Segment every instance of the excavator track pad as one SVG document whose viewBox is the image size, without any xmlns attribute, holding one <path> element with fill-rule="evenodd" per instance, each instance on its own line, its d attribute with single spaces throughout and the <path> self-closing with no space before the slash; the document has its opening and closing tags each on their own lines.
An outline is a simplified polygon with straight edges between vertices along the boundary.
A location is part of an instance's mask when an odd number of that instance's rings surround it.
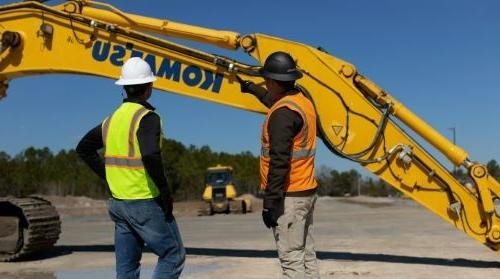
<svg viewBox="0 0 500 279">
<path fill-rule="evenodd" d="M 54 206 L 48 201 L 38 197 L 18 198 L 4 197 L 0 199 L 0 262 L 5 262 L 18 260 L 33 254 L 51 249 L 58 239 L 61 232 L 61 223 L 60 218 Z"/>
</svg>

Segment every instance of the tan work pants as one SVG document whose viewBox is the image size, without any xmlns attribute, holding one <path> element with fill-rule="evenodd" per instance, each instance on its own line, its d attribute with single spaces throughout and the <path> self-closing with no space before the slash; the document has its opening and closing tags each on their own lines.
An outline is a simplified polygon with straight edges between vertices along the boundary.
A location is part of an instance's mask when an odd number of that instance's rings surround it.
<svg viewBox="0 0 500 279">
<path fill-rule="evenodd" d="M 317 194 L 304 197 L 285 197 L 284 210 L 284 214 L 277 220 L 278 226 L 273 229 L 282 270 L 283 278 L 291 278 L 295 279 L 300 278 L 319 278 L 319 271 L 314 247 L 313 232 L 313 215 Z"/>
</svg>

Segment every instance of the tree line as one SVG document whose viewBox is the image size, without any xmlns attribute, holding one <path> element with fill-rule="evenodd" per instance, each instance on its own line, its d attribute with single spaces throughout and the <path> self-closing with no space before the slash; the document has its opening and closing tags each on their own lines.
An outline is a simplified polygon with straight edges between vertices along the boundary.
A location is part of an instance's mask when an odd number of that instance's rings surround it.
<svg viewBox="0 0 500 279">
<path fill-rule="evenodd" d="M 0 196 L 26 196 L 36 194 L 66 196 L 86 196 L 94 198 L 105 198 L 109 197 L 107 184 L 91 171 L 80 159 L 75 150 L 62 150 L 56 153 L 47 148 L 38 148 L 30 147 L 12 157 L 0 150 Z M 242 152 L 238 154 L 230 154 L 223 152 L 214 152 L 207 146 L 198 147 L 191 145 L 187 146 L 177 141 L 169 139 L 163 139 L 162 154 L 165 172 L 175 200 L 200 200 L 204 187 L 206 168 L 219 164 L 232 166 L 234 170 L 233 179 L 238 193 L 248 193 L 259 196 L 259 159 L 250 152 Z M 340 171 L 324 166 L 317 168 L 316 176 L 320 186 L 318 195 L 339 196 L 355 196 L 359 194 L 371 196 L 399 196 L 398 191 L 380 179 L 364 178 L 357 170 Z M 500 178 L 500 167 L 495 160 L 491 160 L 487 165 L 489 172 L 498 179 Z M 459 169 L 453 174 L 463 182 L 467 182 L 467 176 L 463 170 Z"/>
<path fill-rule="evenodd" d="M 90 170 L 80 158 L 74 149 L 61 151 L 54 153 L 47 148 L 39 148 L 29 147 L 13 157 L 4 152 L 0 151 L 0 196 L 26 196 L 36 194 L 66 196 L 86 196 L 94 198 L 106 198 L 110 196 L 106 182 L 102 180 Z M 223 152 L 213 152 L 208 146 L 196 147 L 192 145 L 186 146 L 179 142 L 163 138 L 162 151 L 163 162 L 169 186 L 174 193 L 174 200 L 191 200 L 200 199 L 204 188 L 206 168 L 219 164 L 232 166 L 234 170 L 233 178 L 238 192 L 257 194 L 259 179 L 259 159 L 250 152 L 243 152 L 239 154 L 230 154 Z"/>
</svg>

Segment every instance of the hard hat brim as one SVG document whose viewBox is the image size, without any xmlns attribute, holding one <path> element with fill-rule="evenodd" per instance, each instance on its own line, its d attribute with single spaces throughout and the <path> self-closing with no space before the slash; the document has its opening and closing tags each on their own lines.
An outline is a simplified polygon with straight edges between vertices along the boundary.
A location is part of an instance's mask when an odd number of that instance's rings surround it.
<svg viewBox="0 0 500 279">
<path fill-rule="evenodd" d="M 296 70 L 292 72 L 284 74 L 278 73 L 273 73 L 262 69 L 258 72 L 265 78 L 280 81 L 292 81 L 300 79 L 303 75 L 300 71 Z"/>
<path fill-rule="evenodd" d="M 117 85 L 136 85 L 149 83 L 155 81 L 157 78 L 154 76 L 150 76 L 150 77 L 135 79 L 125 79 L 121 78 L 114 83 Z"/>
</svg>

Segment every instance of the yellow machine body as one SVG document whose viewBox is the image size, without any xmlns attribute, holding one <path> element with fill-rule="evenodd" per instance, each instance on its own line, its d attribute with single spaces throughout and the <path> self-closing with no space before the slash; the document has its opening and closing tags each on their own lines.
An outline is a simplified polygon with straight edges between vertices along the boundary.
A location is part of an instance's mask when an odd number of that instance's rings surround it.
<svg viewBox="0 0 500 279">
<path fill-rule="evenodd" d="M 229 177 L 230 176 L 232 175 L 232 171 L 233 171 L 232 167 L 227 166 L 217 165 L 218 166 L 208 168 L 207 171 L 207 176 L 212 173 L 227 173 Z M 229 183 L 219 186 L 220 187 L 224 187 L 225 189 L 225 196 L 229 199 L 233 199 L 237 196 L 235 188 L 233 184 L 232 185 L 232 180 L 229 180 Z M 202 196 L 204 201 L 209 202 L 212 200 L 213 194 L 213 190 L 214 186 L 209 183 L 208 182 L 208 178 L 205 185 L 205 188 Z"/>
<path fill-rule="evenodd" d="M 229 166 L 223 166 L 219 164 L 219 165 L 207 168 L 205 182 L 205 188 L 202 197 L 206 204 L 200 211 L 200 215 L 211 215 L 215 213 L 243 213 L 250 212 L 252 208 L 252 204 L 250 199 L 244 199 L 238 198 L 232 178 L 233 168 Z"/>
<path fill-rule="evenodd" d="M 358 72 L 354 65 L 308 45 L 258 33 L 243 36 L 235 32 L 214 30 L 126 13 L 106 4 L 90 1 L 69 1 L 57 6 L 49 6 L 35 2 L 24 2 L 0 7 L 0 31 L 2 38 L 0 57 L 0 96 L 5 96 L 9 80 L 24 76 L 55 73 L 85 74 L 118 79 L 122 62 L 132 56 L 140 56 L 150 64 L 158 78 L 154 85 L 156 89 L 230 106 L 253 112 L 264 113 L 268 110 L 250 94 L 242 94 L 235 75 L 259 84 L 264 82 L 257 70 L 270 53 L 283 50 L 293 55 L 304 77 L 298 81 L 317 110 L 319 135 L 327 147 L 339 156 L 355 161 L 452 225 L 478 241 L 496 251 L 500 250 L 500 220 L 494 207 L 494 199 L 500 197 L 500 185 L 487 171 L 484 165 L 470 161 L 467 152 L 452 143 L 389 94 Z M 228 58 L 210 54 L 165 40 L 163 35 L 183 38 L 234 50 L 241 49 L 256 59 L 256 65 L 247 65 Z M 453 177 L 450 172 L 415 140 L 406 133 L 405 129 L 412 130 L 433 146 L 457 166 L 466 167 L 474 184 L 474 191 Z M 401 121 L 406 127 L 399 127 L 393 119 Z"/>
<path fill-rule="evenodd" d="M 209 201 L 211 200 L 213 195 L 213 190 L 212 192 L 213 187 L 212 186 L 207 184 L 205 187 L 204 191 L 202 196 L 204 201 Z M 226 197 L 230 199 L 234 199 L 236 196 L 236 191 L 233 185 L 229 184 L 230 185 L 226 185 L 225 188 Z"/>
</svg>

